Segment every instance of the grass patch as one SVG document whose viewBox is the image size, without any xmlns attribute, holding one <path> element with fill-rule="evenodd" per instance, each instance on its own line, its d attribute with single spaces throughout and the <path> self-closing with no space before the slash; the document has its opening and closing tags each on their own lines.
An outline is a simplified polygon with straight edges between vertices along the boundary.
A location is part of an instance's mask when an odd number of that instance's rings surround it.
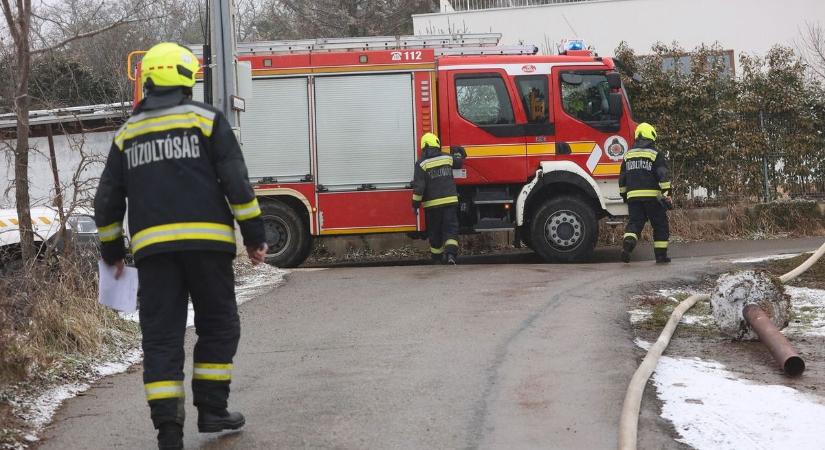
<svg viewBox="0 0 825 450">
<path fill-rule="evenodd" d="M 66 257 L 20 270 L 0 279 L 0 388 L 10 384 L 55 376 L 55 367 L 70 371 L 83 365 L 88 360 L 124 343 L 137 343 L 139 330 L 136 323 L 123 320 L 115 313 L 97 302 L 97 272 L 95 262 L 79 255 L 75 258 Z"/>
</svg>

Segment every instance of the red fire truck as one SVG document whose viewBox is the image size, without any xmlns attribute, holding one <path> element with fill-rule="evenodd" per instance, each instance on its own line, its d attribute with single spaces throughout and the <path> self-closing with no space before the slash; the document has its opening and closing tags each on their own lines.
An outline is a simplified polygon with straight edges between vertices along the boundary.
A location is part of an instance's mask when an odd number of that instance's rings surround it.
<svg viewBox="0 0 825 450">
<path fill-rule="evenodd" d="M 251 93 L 245 99 L 245 110 L 239 117 L 244 156 L 267 223 L 271 263 L 285 267 L 298 266 L 309 254 L 313 236 L 401 233 L 419 235 L 426 229 L 423 214 L 415 215 L 410 207 L 412 170 L 420 152 L 417 141 L 425 132 L 437 132 L 446 151 L 452 145 L 464 146 L 467 156 L 463 169 L 454 173 L 459 189 L 460 223 L 464 232 L 512 230 L 516 238 L 550 261 L 579 261 L 587 258 L 596 244 L 599 218 L 627 215 L 627 210 L 620 197 L 617 182 L 621 160 L 632 142 L 633 119 L 614 61 L 585 50 L 570 50 L 554 56 L 539 56 L 534 46 L 499 46 L 499 34 L 385 37 L 266 42 L 238 45 L 238 61 L 251 67 Z M 202 82 L 194 88 L 195 99 L 203 99 Z"/>
</svg>

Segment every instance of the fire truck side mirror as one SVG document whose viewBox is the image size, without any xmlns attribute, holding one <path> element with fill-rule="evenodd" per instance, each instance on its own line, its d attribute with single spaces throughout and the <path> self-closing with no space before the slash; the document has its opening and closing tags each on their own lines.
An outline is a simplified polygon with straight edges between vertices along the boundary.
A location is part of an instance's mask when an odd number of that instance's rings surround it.
<svg viewBox="0 0 825 450">
<path fill-rule="evenodd" d="M 606 72 L 607 81 L 609 86 L 611 90 L 616 90 L 621 89 L 622 86 L 620 74 L 616 71 Z"/>
<path fill-rule="evenodd" d="M 622 94 L 618 93 L 610 93 L 608 97 L 609 111 L 611 117 L 617 120 L 621 118 L 623 115 Z"/>
</svg>

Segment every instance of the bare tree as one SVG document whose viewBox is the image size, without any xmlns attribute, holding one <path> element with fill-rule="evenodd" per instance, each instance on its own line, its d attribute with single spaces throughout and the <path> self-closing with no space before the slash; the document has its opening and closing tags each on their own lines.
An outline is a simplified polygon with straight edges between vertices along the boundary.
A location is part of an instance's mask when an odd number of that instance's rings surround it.
<svg viewBox="0 0 825 450">
<path fill-rule="evenodd" d="M 799 49 L 806 61 L 810 70 L 823 81 L 825 81 L 825 28 L 818 22 L 808 22 L 806 27 L 802 32 L 802 42 Z"/>
<path fill-rule="evenodd" d="M 29 124 L 30 98 L 29 94 L 32 56 L 60 49 L 76 41 L 94 36 L 112 29 L 137 21 L 133 15 L 151 1 L 136 0 L 131 8 L 124 9 L 122 15 L 115 20 L 93 29 L 61 29 L 62 23 L 58 16 L 50 16 L 43 14 L 35 14 L 32 9 L 31 0 L 15 0 L 14 6 L 7 0 L 0 0 L 6 24 L 11 37 L 14 50 L 14 66 L 15 70 L 13 107 L 17 120 L 14 160 L 15 167 L 14 176 L 15 196 L 21 241 L 21 253 L 24 264 L 32 261 L 35 253 L 28 180 L 29 148 L 30 129 Z M 40 27 L 36 30 L 42 44 L 34 48 L 31 38 L 33 33 L 32 20 L 37 18 L 41 24 L 51 24 L 62 32 L 57 39 L 47 41 Z M 105 2 L 101 1 L 98 11 L 102 11 Z M 43 6 L 47 11 L 50 6 Z"/>
</svg>

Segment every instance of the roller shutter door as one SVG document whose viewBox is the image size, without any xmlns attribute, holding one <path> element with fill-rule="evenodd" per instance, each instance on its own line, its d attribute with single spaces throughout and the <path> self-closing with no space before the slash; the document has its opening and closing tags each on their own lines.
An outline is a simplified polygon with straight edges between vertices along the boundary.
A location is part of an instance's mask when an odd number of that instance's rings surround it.
<svg viewBox="0 0 825 450">
<path fill-rule="evenodd" d="M 252 81 L 253 97 L 246 100 L 246 111 L 241 114 L 241 128 L 243 144 L 243 151 L 250 178 L 256 179 L 270 177 L 282 182 L 299 180 L 311 173 L 308 88 L 306 78 L 289 78 L 285 79 L 256 79 Z M 202 83 L 197 83 L 193 89 L 193 98 L 200 101 L 203 97 Z"/>
<path fill-rule="evenodd" d="M 315 81 L 316 125 L 318 169 L 318 182 L 331 190 L 349 189 L 370 183 L 378 188 L 402 187 L 409 184 L 412 178 L 415 159 L 415 144 L 412 88 L 411 74 L 389 74 L 385 75 L 366 75 L 319 77 Z"/>
</svg>

